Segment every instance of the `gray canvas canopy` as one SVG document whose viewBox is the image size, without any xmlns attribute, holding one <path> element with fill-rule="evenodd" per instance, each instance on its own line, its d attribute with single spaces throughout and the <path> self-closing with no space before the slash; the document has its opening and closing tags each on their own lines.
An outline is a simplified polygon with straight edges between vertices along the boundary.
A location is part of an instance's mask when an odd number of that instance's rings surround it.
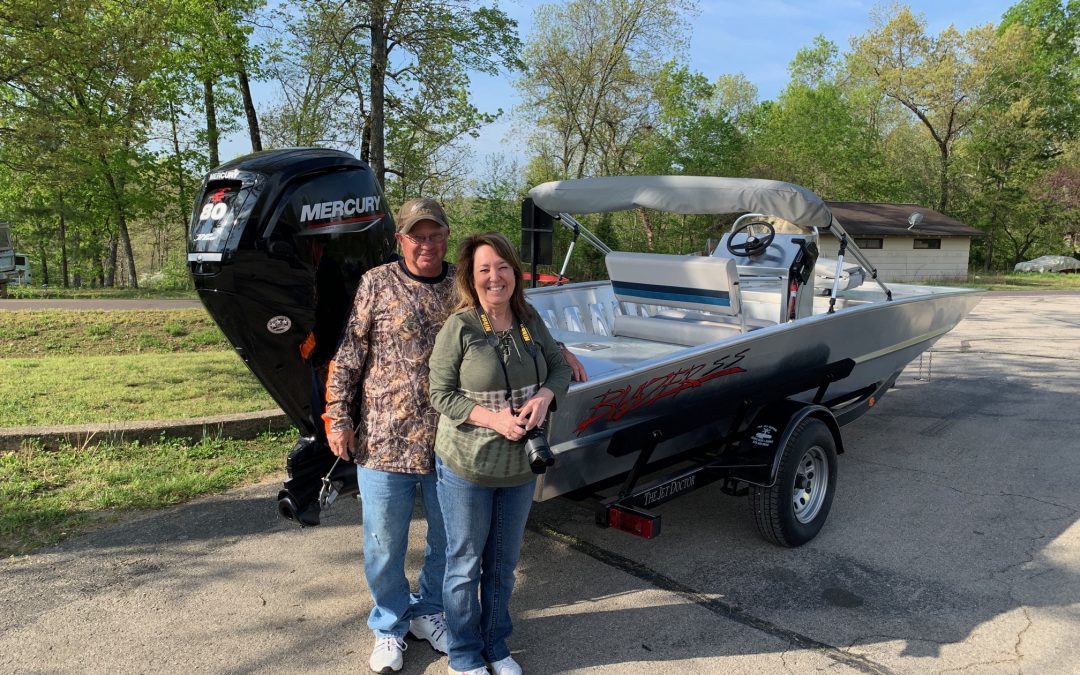
<svg viewBox="0 0 1080 675">
<path fill-rule="evenodd" d="M 804 227 L 829 228 L 834 218 L 821 198 L 810 190 L 790 183 L 761 179 L 685 176 L 626 176 L 622 177 L 599 177 L 549 182 L 535 187 L 528 193 L 537 206 L 552 214 L 564 213 L 577 214 L 618 211 L 645 208 L 679 214 L 720 214 L 750 212 L 775 216 Z"/>
</svg>

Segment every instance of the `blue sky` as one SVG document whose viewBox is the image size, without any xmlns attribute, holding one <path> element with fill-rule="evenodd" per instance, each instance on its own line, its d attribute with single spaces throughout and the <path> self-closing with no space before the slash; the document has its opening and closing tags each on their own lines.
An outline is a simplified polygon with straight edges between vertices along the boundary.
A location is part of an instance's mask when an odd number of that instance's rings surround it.
<svg viewBox="0 0 1080 675">
<path fill-rule="evenodd" d="M 756 86 L 761 100 L 773 99 L 788 82 L 787 66 L 800 48 L 810 45 L 814 37 L 820 34 L 846 51 L 851 37 L 864 34 L 871 26 L 870 12 L 881 3 L 866 0 L 699 0 L 699 15 L 693 19 L 688 58 L 691 68 L 712 80 L 721 74 L 742 73 Z M 482 131 L 479 139 L 470 143 L 477 158 L 500 153 L 523 159 L 521 143 L 511 141 L 513 121 L 509 114 L 519 102 L 511 75 L 495 78 L 480 76 L 473 80 L 472 94 L 475 104 L 483 111 L 505 110 L 502 118 Z M 997 24 L 1005 10 L 1015 4 L 1015 0 L 911 0 L 905 4 L 924 16 L 932 33 L 939 33 L 951 24 L 962 30 L 988 23 Z M 518 22 L 520 34 L 525 41 L 531 33 L 533 8 L 542 3 L 530 0 L 501 0 L 499 7 Z M 245 133 L 233 135 L 222 147 L 222 158 L 226 159 L 249 151 Z M 272 89 L 265 85 L 257 88 L 256 96 L 268 100 L 273 97 Z"/>
</svg>

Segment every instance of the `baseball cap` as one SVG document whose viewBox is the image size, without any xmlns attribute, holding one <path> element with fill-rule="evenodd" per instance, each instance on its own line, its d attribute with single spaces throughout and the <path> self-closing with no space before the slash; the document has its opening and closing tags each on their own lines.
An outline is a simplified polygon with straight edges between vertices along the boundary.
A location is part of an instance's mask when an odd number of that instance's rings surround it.
<svg viewBox="0 0 1080 675">
<path fill-rule="evenodd" d="M 419 198 L 406 201 L 400 208 L 396 219 L 397 231 L 406 235 L 416 223 L 426 220 L 430 220 L 441 226 L 449 228 L 444 210 L 436 200 L 429 198 Z"/>
</svg>

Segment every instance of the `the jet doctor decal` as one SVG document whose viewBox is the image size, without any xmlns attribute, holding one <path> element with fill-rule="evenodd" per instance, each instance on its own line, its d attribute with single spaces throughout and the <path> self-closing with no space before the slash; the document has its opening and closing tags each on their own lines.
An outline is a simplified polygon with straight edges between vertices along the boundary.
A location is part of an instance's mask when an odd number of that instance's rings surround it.
<svg viewBox="0 0 1080 675">
<path fill-rule="evenodd" d="M 644 381 L 637 385 L 629 384 L 622 388 L 609 390 L 595 397 L 596 403 L 591 407 L 587 416 L 576 428 L 576 432 L 580 434 L 597 421 L 616 421 L 635 410 L 652 405 L 662 399 L 674 396 L 685 390 L 699 387 L 709 381 L 738 373 L 746 372 L 744 368 L 737 366 L 751 349 L 747 348 L 733 354 L 723 356 L 710 364 L 704 363 L 673 371 Z"/>
</svg>

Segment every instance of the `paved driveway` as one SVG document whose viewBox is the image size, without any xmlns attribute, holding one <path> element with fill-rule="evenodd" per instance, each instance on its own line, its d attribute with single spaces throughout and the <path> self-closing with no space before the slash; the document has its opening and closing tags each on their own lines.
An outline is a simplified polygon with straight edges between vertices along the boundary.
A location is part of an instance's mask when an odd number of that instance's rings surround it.
<svg viewBox="0 0 1080 675">
<path fill-rule="evenodd" d="M 1071 673 L 1080 655 L 1080 490 L 1080 417 L 1076 414 L 1080 384 L 1080 297 L 1064 295 L 1016 297 L 991 295 L 921 363 L 912 364 L 873 412 L 847 428 L 834 510 L 820 536 L 800 549 L 780 549 L 758 539 L 744 502 L 705 488 L 664 507 L 664 535 L 650 542 L 593 527 L 591 511 L 576 503 L 558 499 L 534 506 L 514 600 L 514 652 L 528 673 L 801 673 L 805 672 L 930 673 L 958 670 L 976 673 Z M 360 514 L 353 503 L 337 504 L 322 527 L 302 531 L 276 518 L 271 500 L 278 486 L 272 481 L 160 512 L 70 540 L 57 548 L 0 563 L 0 672 L 366 672 L 371 640 L 364 623 L 370 604 L 360 575 Z M 404 673 L 445 673 L 446 663 L 423 644 L 411 644 Z M 414 579 L 423 548 L 422 523 L 415 521 L 408 560 Z"/>
</svg>

